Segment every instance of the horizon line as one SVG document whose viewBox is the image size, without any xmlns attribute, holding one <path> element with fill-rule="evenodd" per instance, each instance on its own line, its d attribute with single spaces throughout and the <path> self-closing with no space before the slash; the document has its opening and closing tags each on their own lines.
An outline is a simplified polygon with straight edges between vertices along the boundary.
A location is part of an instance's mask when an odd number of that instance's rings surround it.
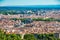
<svg viewBox="0 0 60 40">
<path fill-rule="evenodd" d="M 15 6 L 60 6 L 60 5 L 14 5 Z M 0 7 L 4 7 L 5 6 L 0 6 Z M 9 5 L 12 6 L 13 6 L 13 5 Z M 8 7 L 9 7 L 9 6 L 8 5 Z"/>
</svg>

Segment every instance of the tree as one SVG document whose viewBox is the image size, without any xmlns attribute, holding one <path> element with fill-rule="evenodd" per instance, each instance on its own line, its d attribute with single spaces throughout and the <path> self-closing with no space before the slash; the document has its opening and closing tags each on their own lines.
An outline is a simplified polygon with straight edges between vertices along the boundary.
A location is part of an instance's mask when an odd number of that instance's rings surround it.
<svg viewBox="0 0 60 40">
<path fill-rule="evenodd" d="M 34 36 L 33 34 L 25 34 L 24 37 L 25 40 L 37 40 Z"/>
</svg>

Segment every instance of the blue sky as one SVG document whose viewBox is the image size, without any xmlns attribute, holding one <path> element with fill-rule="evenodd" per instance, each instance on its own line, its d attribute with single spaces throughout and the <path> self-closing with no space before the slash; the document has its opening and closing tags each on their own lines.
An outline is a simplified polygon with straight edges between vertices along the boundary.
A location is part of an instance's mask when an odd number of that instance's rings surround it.
<svg viewBox="0 0 60 40">
<path fill-rule="evenodd" d="M 60 5 L 60 0 L 0 0 L 0 6 L 15 6 L 28 5 Z"/>
</svg>

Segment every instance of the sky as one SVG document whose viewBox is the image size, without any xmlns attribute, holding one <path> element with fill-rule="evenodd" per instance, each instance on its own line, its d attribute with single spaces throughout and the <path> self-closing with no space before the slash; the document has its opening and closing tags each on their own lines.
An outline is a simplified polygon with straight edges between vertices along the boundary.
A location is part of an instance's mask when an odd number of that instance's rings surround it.
<svg viewBox="0 0 60 40">
<path fill-rule="evenodd" d="M 29 5 L 60 5 L 60 0 L 0 0 L 0 6 L 21 6 L 24 5 L 22 6 Z"/>
</svg>

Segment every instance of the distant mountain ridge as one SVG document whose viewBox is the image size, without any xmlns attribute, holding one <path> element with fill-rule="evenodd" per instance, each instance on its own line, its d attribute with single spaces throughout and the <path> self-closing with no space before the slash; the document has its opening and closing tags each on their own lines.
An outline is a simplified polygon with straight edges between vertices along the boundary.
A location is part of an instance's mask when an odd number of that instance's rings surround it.
<svg viewBox="0 0 60 40">
<path fill-rule="evenodd" d="M 23 5 L 21 6 L 0 6 L 1 7 L 60 7 L 60 5 Z"/>
<path fill-rule="evenodd" d="M 15 9 L 19 10 L 20 9 L 42 9 L 40 8 L 45 9 L 60 9 L 60 5 L 28 5 L 26 6 L 0 6 L 0 10 L 3 9 L 3 10 L 8 9 L 12 10 L 12 9 L 16 10 Z"/>
</svg>

